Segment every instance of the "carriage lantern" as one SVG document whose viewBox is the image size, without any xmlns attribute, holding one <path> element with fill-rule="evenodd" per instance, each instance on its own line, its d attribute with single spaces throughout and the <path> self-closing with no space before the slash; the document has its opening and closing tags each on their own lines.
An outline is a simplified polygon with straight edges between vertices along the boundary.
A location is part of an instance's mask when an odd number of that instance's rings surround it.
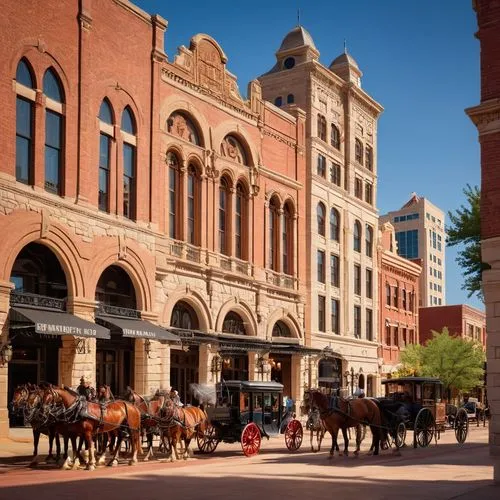
<svg viewBox="0 0 500 500">
<path fill-rule="evenodd" d="M 13 350 L 12 345 L 8 344 L 4 344 L 0 349 L 0 360 L 2 364 L 3 365 L 4 365 L 10 362 L 13 356 Z"/>
<path fill-rule="evenodd" d="M 211 371 L 213 374 L 217 374 L 221 372 L 222 368 L 223 361 L 220 355 L 216 354 L 212 359 L 211 366 Z"/>
</svg>

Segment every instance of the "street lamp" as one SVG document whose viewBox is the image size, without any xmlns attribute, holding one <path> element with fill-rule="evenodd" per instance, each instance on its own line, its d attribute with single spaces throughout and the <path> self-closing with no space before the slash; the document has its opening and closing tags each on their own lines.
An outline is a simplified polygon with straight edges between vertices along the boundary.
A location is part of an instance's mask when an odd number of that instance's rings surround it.
<svg viewBox="0 0 500 500">
<path fill-rule="evenodd" d="M 352 365 L 350 370 L 346 370 L 344 374 L 346 382 L 346 385 L 351 387 L 351 396 L 355 395 L 354 394 L 354 386 L 356 380 L 356 383 L 359 379 L 359 377 L 363 372 L 362 368 L 360 368 L 358 373 L 355 372 L 354 367 L 353 368 Z"/>
</svg>

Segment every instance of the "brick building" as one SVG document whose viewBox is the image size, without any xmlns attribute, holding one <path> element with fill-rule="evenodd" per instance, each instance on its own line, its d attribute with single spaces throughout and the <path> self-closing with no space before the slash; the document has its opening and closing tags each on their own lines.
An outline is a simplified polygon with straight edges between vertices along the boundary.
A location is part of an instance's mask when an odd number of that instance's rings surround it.
<svg viewBox="0 0 500 500">
<path fill-rule="evenodd" d="M 477 14 L 478 28 L 476 35 L 480 42 L 481 84 L 481 103 L 477 106 L 465 110 L 478 129 L 481 152 L 481 242 L 482 260 L 490 265 L 491 269 L 483 272 L 482 281 L 486 307 L 487 351 L 487 384 L 488 398 L 492 414 L 490 429 L 490 452 L 495 461 L 494 478 L 496 483 L 500 483 L 500 219 L 498 215 L 500 211 L 500 0 L 473 0 L 473 7 Z"/>
<path fill-rule="evenodd" d="M 380 226 L 378 245 L 379 294 L 380 302 L 378 321 L 381 334 L 379 352 L 379 357 L 381 361 L 381 377 L 386 377 L 394 371 L 399 363 L 401 351 L 408 345 L 419 342 L 418 327 L 418 311 L 419 283 L 422 270 L 421 266 L 399 255 L 397 251 L 397 244 L 394 227 L 391 223 L 387 222 Z"/>
<path fill-rule="evenodd" d="M 384 108 L 361 86 L 362 72 L 353 57 L 345 51 L 327 65 L 321 64 L 319 51 L 310 33 L 303 26 L 296 26 L 284 38 L 276 54 L 276 63 L 269 71 L 259 77 L 262 87 L 263 96 L 284 111 L 291 112 L 298 106 L 306 112 L 306 229 L 307 253 L 305 270 L 309 286 L 307 303 L 308 309 L 306 330 L 310 336 L 312 346 L 323 349 L 328 356 L 318 365 L 311 366 L 311 384 L 318 380 L 320 385 L 332 388 L 341 386 L 352 392 L 357 384 L 366 389 L 368 396 L 378 392 L 379 370 L 377 348 L 379 337 L 377 322 L 378 299 L 376 245 L 378 218 L 376 204 L 377 182 L 377 141 L 378 119 Z M 346 372 L 354 371 L 355 379 L 345 377 Z"/>
<path fill-rule="evenodd" d="M 76 386 L 82 374 L 96 383 L 108 383 L 118 394 L 129 384 L 142 394 L 173 384 L 187 400 L 189 382 L 212 382 L 230 378 L 282 380 L 287 394 L 299 400 L 305 380 L 305 334 L 306 263 L 305 258 L 305 115 L 298 109 L 285 113 L 263 100 L 259 82 L 250 83 L 247 101 L 239 93 L 235 77 L 226 68 L 227 59 L 219 44 L 207 35 L 195 35 L 170 63 L 164 51 L 165 19 L 149 15 L 126 0 L 86 0 L 64 3 L 48 0 L 44 2 L 7 2 L 0 12 L 0 95 L 3 105 L 0 134 L 3 139 L 0 169 L 0 332 L 0 435 L 6 435 L 8 424 L 7 400 L 16 383 L 45 381 Z"/>
<path fill-rule="evenodd" d="M 432 331 L 441 332 L 446 327 L 451 335 L 476 340 L 486 347 L 486 317 L 484 312 L 480 310 L 464 304 L 454 305 L 431 307 L 423 307 L 419 309 L 419 327 L 420 343 L 424 344 L 433 337 Z"/>
</svg>

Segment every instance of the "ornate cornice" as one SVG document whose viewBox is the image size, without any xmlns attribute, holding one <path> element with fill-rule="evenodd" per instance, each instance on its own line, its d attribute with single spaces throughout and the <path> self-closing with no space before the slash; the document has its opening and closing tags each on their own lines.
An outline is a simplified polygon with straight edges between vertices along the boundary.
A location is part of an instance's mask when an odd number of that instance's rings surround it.
<svg viewBox="0 0 500 500">
<path fill-rule="evenodd" d="M 483 102 L 479 105 L 474 107 L 468 108 L 465 111 L 477 128 L 480 136 L 500 132 L 500 98 L 493 99 Z"/>
<path fill-rule="evenodd" d="M 296 148 L 296 142 L 284 135 L 277 132 L 266 127 L 262 127 L 261 132 L 265 135 L 271 137 L 279 142 L 281 142 L 292 148 Z"/>
</svg>

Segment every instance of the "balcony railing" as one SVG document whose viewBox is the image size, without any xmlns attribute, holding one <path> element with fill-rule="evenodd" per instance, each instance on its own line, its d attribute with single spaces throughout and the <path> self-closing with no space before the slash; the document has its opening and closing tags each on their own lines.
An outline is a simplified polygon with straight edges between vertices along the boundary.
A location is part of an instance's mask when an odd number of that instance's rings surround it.
<svg viewBox="0 0 500 500">
<path fill-rule="evenodd" d="M 10 295 L 10 305 L 22 305 L 47 309 L 51 309 L 55 310 L 64 311 L 66 310 L 66 299 L 55 298 L 46 296 L 29 293 L 24 293 L 12 291 Z"/>
<path fill-rule="evenodd" d="M 140 311 L 133 309 L 105 304 L 100 301 L 97 306 L 97 315 L 102 314 L 121 317 L 140 319 L 141 317 Z"/>
<path fill-rule="evenodd" d="M 297 287 L 297 279 L 292 276 L 280 273 L 267 269 L 266 272 L 266 282 L 275 286 L 276 286 L 291 290 L 295 290 Z"/>
</svg>

